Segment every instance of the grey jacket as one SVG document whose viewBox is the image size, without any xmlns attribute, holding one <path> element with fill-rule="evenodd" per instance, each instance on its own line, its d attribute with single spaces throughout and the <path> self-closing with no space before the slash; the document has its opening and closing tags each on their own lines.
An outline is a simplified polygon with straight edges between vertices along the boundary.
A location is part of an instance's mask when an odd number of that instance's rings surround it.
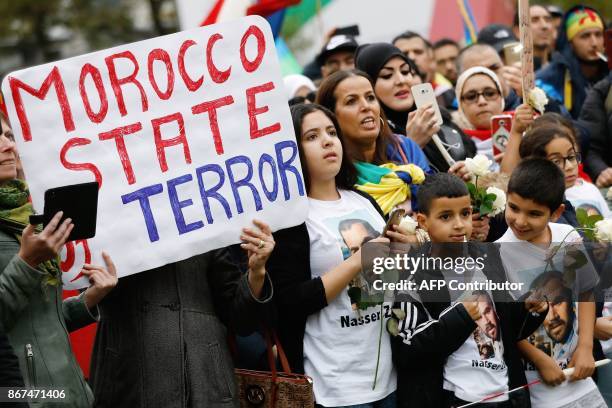
<svg viewBox="0 0 612 408">
<path fill-rule="evenodd" d="M 268 304 L 272 296 L 271 283 L 267 277 L 261 302 L 251 294 L 246 277 L 231 260 L 227 249 L 220 249 L 142 273 L 121 278 L 117 287 L 100 305 L 101 315 L 92 359 L 91 380 L 96 399 L 96 407 L 127 408 L 238 407 L 238 401 L 231 358 L 227 344 L 227 325 L 240 335 L 254 331 L 268 310 Z"/>
<path fill-rule="evenodd" d="M 62 302 L 62 287 L 43 284 L 44 273 L 31 267 L 17 256 L 20 246 L 15 237 L 0 230 L 0 322 L 7 334 L 11 345 L 17 356 L 26 387 L 45 387 L 65 390 L 66 401 L 60 405 L 51 402 L 33 404 L 32 407 L 89 407 L 93 405 L 93 395 L 73 355 L 69 340 L 68 332 L 77 329 L 95 321 L 96 316 L 88 310 L 82 296 L 70 298 Z"/>
</svg>

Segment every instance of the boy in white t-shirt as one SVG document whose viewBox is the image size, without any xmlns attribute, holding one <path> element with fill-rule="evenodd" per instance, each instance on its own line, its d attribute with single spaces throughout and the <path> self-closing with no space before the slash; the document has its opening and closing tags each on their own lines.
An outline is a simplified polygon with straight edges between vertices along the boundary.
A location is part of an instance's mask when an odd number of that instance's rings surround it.
<svg viewBox="0 0 612 408">
<path fill-rule="evenodd" d="M 464 240 L 472 234 L 472 209 L 467 185 L 456 176 L 444 172 L 429 176 L 416 194 L 420 209 L 417 217 L 420 227 L 429 233 L 432 242 L 411 255 L 417 258 L 463 258 L 482 259 L 482 267 L 446 269 L 424 268 L 415 271 L 414 280 L 420 288 L 409 293 L 399 294 L 406 297 L 394 307 L 403 310 L 403 318 L 397 320 L 398 332 L 391 339 L 392 353 L 398 376 L 398 408 L 434 408 L 458 406 L 478 401 L 493 394 L 503 394 L 489 402 L 494 408 L 529 407 L 529 396 L 525 390 L 509 395 L 504 393 L 511 389 L 525 384 L 526 380 L 516 342 L 529 336 L 543 321 L 548 306 L 546 302 L 513 302 L 507 291 L 455 290 L 450 282 L 457 280 L 463 282 L 499 281 L 495 272 L 503 269 L 497 249 L 492 244 L 468 243 Z M 449 283 L 448 289 L 428 289 L 422 284 L 446 278 Z"/>
<path fill-rule="evenodd" d="M 526 340 L 520 340 L 518 346 L 526 361 L 525 372 L 528 382 L 540 377 L 545 384 L 536 384 L 530 388 L 531 402 L 534 408 L 586 407 L 593 408 L 606 408 L 605 403 L 590 376 L 594 373 L 593 336 L 595 317 L 595 301 L 575 302 L 574 292 L 579 292 L 582 300 L 597 283 L 597 277 L 578 273 L 574 287 L 575 291 L 566 287 L 565 270 L 561 272 L 545 265 L 563 265 L 562 251 L 555 249 L 562 241 L 566 244 L 581 241 L 580 235 L 570 226 L 552 223 L 564 212 L 563 195 L 565 190 L 564 175 L 556 165 L 546 159 L 530 158 L 522 161 L 513 172 L 508 187 L 508 194 L 505 215 L 509 229 L 499 241 L 503 243 L 500 250 L 506 272 L 510 281 L 520 281 L 526 284 L 527 289 L 543 289 L 549 301 L 549 311 L 542 327 Z M 562 369 L 573 366 L 575 370 L 567 381 Z M 562 257 L 561 262 L 557 262 L 557 256 Z"/>
</svg>

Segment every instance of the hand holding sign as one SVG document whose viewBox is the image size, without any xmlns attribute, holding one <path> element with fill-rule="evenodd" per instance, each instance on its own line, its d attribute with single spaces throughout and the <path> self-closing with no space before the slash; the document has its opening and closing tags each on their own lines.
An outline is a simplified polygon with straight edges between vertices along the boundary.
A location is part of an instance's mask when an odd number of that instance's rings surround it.
<svg viewBox="0 0 612 408">
<path fill-rule="evenodd" d="M 280 70 L 269 25 L 264 19 L 252 16 L 239 20 L 200 28 L 97 52 L 12 73 L 3 81 L 3 91 L 35 208 L 40 212 L 44 191 L 53 187 L 97 180 L 100 185 L 96 237 L 87 240 L 93 264 L 103 264 L 100 254 L 102 247 L 112 253 L 120 276 L 144 271 L 238 242 L 241 229 L 255 217 L 266 222 L 272 231 L 302 223 L 306 218 L 307 200 L 292 123 L 282 87 Z M 66 285 L 80 273 L 82 259 L 68 252 L 64 263 L 73 265 L 63 278 Z M 76 280 L 77 287 L 87 287 L 89 282 L 83 277 Z"/>
</svg>

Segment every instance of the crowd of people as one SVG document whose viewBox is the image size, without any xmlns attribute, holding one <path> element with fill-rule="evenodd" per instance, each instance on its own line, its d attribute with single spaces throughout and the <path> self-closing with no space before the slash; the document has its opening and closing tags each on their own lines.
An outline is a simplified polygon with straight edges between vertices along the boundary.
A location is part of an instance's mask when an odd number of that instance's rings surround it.
<svg viewBox="0 0 612 408">
<path fill-rule="evenodd" d="M 316 407 L 389 408 L 482 406 L 487 407 L 595 408 L 612 406 L 612 368 L 595 368 L 595 361 L 612 355 L 612 304 L 593 294 L 607 291 L 610 279 L 605 276 L 588 277 L 578 292 L 569 287 L 564 273 L 544 267 L 555 260 L 558 245 L 594 240 L 583 229 L 581 213 L 610 220 L 612 173 L 612 73 L 605 61 L 603 17 L 587 5 L 563 11 L 535 4 L 529 7 L 537 83 L 549 99 L 540 112 L 523 92 L 521 63 L 512 58 L 520 44 L 518 16 L 511 27 L 495 24 L 482 28 L 475 43 L 464 47 L 449 38 L 433 42 L 409 30 L 384 43 L 359 44 L 357 38 L 331 33 L 322 50 L 302 74 L 284 77 L 308 199 L 308 217 L 301 225 L 273 232 L 267 224 L 256 219 L 240 233 L 240 245 L 223 248 L 119 280 L 110 254 L 103 253 L 104 266 L 85 264 L 82 270 L 92 284 L 78 296 L 62 300 L 62 282 L 58 255 L 74 225 L 59 212 L 43 230 L 28 224 L 33 210 L 8 119 L 1 113 L 0 162 L 0 387 L 62 388 L 68 396 L 62 407 L 227 407 L 240 405 L 233 370 L 234 366 L 269 371 L 262 329 L 276 332 L 293 372 L 311 377 Z M 366 243 L 388 249 L 390 243 L 400 243 L 412 257 L 485 256 L 485 266 L 470 271 L 471 280 L 510 280 L 514 271 L 539 270 L 518 293 L 481 291 L 457 292 L 452 290 L 420 291 L 368 303 L 363 296 Z M 68 333 L 94 322 L 98 323 L 89 379 L 85 379 L 72 352 Z M 477 178 L 506 195 L 505 209 L 493 214 L 474 206 L 470 182 Z M 418 106 L 411 87 L 430 83 L 441 115 L 433 103 Z M 492 127 L 492 118 L 508 114 L 512 123 L 502 139 Z M 452 271 L 441 268 L 412 276 L 417 284 L 433 277 L 442 279 Z M 610 247 L 602 246 L 598 253 L 599 271 L 610 272 Z M 385 225 L 398 208 L 419 227 L 413 231 L 405 221 Z M 486 177 L 473 171 L 474 157 L 485 163 Z M 460 253 L 439 243 L 462 244 Z M 231 353 L 227 338 L 235 339 L 238 350 Z M 541 384 L 520 388 L 540 378 Z M 32 406 L 54 406 L 52 401 Z M 547 297 L 533 296 L 545 290 Z"/>
</svg>

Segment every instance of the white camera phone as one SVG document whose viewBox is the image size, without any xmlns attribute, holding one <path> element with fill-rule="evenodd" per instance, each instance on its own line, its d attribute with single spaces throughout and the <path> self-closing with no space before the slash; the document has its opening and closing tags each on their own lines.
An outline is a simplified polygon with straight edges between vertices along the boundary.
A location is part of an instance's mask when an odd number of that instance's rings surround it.
<svg viewBox="0 0 612 408">
<path fill-rule="evenodd" d="M 432 85 L 429 83 L 423 83 L 411 87 L 411 91 L 417 108 L 419 108 L 426 105 L 431 104 L 435 111 L 435 118 L 438 125 L 442 125 L 443 121 L 442 117 L 437 101 Z"/>
</svg>

